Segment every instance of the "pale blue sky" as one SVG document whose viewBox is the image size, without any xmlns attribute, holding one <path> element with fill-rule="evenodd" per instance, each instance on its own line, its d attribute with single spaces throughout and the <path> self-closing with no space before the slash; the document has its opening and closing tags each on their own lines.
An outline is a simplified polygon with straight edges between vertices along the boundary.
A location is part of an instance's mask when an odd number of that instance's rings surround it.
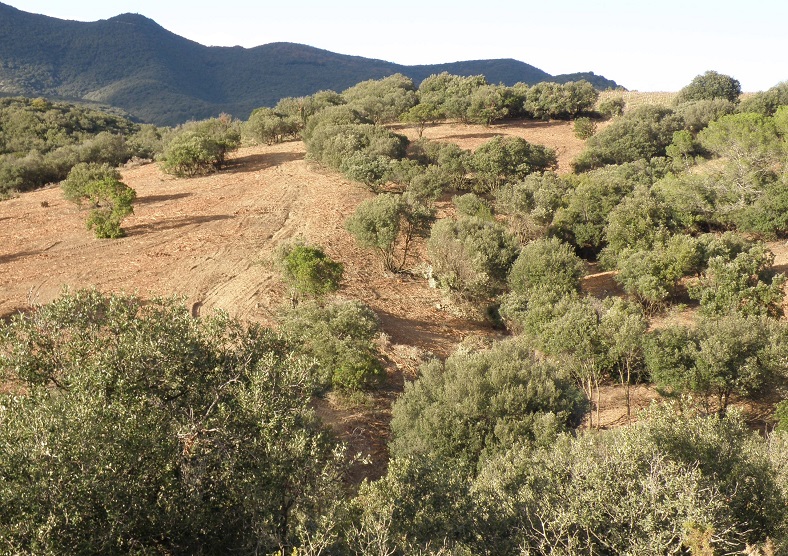
<svg viewBox="0 0 788 556">
<path fill-rule="evenodd" d="M 341 53 L 381 59 L 408 65 L 492 58 L 515 58 L 553 74 L 592 70 L 636 91 L 668 91 L 677 90 L 708 69 L 738 78 L 745 91 L 764 90 L 788 78 L 788 65 L 784 57 L 788 50 L 788 0 L 647 0 L 508 0 L 439 0 L 400 0 L 384 3 L 373 0 L 280 0 L 276 2 L 243 0 L 196 0 L 180 2 L 157 0 L 0 0 L 22 10 L 65 19 L 92 21 L 127 12 L 144 14 L 174 33 L 206 45 L 250 47 L 280 41 L 301 43 Z"/>
</svg>

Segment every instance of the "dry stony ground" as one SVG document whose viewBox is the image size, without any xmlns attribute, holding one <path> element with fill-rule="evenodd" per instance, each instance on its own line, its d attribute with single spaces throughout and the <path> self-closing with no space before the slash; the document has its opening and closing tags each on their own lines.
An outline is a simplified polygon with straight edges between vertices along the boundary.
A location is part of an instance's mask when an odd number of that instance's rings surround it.
<svg viewBox="0 0 788 556">
<path fill-rule="evenodd" d="M 0 203 L 0 317 L 55 299 L 64 288 L 97 288 L 103 291 L 135 292 L 144 297 L 181 295 L 196 316 L 219 308 L 241 319 L 273 324 L 288 295 L 272 261 L 277 247 L 298 237 L 322 246 L 330 256 L 344 263 L 347 272 L 339 297 L 360 300 L 370 305 L 380 317 L 384 334 L 380 342 L 388 358 L 389 380 L 383 391 L 358 405 L 334 398 L 316 401 L 316 410 L 351 444 L 351 451 L 370 454 L 377 463 L 384 461 L 390 405 L 428 352 L 445 357 L 461 343 L 478 343 L 496 335 L 481 319 L 467 318 L 419 274 L 416 256 L 409 263 L 412 272 L 395 275 L 384 273 L 374 255 L 358 248 L 343 227 L 344 221 L 371 192 L 305 160 L 303 143 L 293 142 L 272 146 L 245 147 L 236 153 L 228 170 L 204 177 L 180 180 L 163 174 L 155 163 L 123 170 L 123 180 L 137 191 L 135 213 L 123 222 L 127 237 L 117 240 L 97 240 L 84 228 L 85 213 L 64 200 L 58 187 L 53 186 Z M 425 129 L 424 136 L 473 149 L 497 133 L 514 135 L 557 149 L 560 173 L 568 171 L 570 161 L 582 150 L 582 142 L 573 136 L 571 124 L 564 122 L 537 122 L 494 126 L 439 125 Z M 609 388 L 603 394 L 603 425 L 621 423 L 621 393 Z M 616 290 L 609 272 L 586 278 L 587 289 L 602 295 Z M 650 388 L 637 387 L 634 398 L 636 405 L 643 405 L 656 395 Z M 788 262 L 788 249 L 779 245 L 778 265 Z M 383 469 L 379 464 L 357 473 L 374 476 Z M 414 252 L 423 255 L 423 244 L 417 244 Z M 411 129 L 399 130 L 415 138 Z"/>
</svg>

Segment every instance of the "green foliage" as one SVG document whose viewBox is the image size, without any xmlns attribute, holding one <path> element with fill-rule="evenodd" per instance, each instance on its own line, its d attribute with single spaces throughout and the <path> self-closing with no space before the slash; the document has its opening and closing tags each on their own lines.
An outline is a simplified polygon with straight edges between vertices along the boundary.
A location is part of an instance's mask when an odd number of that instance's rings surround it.
<svg viewBox="0 0 788 556">
<path fill-rule="evenodd" d="M 641 162 L 603 168 L 568 178 L 574 186 L 573 190 L 566 193 L 561 207 L 556 211 L 553 226 L 556 235 L 579 249 L 586 250 L 596 253 L 604 246 L 604 231 L 611 211 L 639 184 L 649 186 L 662 175 L 662 171 L 657 165 Z"/>
<path fill-rule="evenodd" d="M 359 489 L 359 494 L 353 501 L 355 517 L 347 538 L 354 554 L 363 555 L 373 554 L 400 555 L 470 556 L 474 553 L 467 547 L 479 534 L 476 507 L 470 493 L 472 483 L 466 472 L 450 462 L 434 458 L 401 457 L 390 460 L 385 476 L 371 483 L 365 481 Z"/>
<path fill-rule="evenodd" d="M 413 144 L 413 157 L 427 166 L 425 173 L 433 172 L 435 179 L 455 189 L 463 189 L 466 184 L 466 176 L 469 172 L 471 153 L 452 143 L 439 142 L 422 139 Z"/>
<path fill-rule="evenodd" d="M 508 276 L 508 284 L 513 293 L 527 297 L 536 290 L 552 290 L 559 296 L 572 292 L 578 292 L 580 288 L 580 280 L 585 270 L 585 264 L 574 252 L 571 247 L 556 238 L 536 240 L 524 246 L 514 263 Z"/>
<path fill-rule="evenodd" d="M 573 130 L 574 135 L 581 140 L 585 140 L 593 136 L 596 132 L 596 122 L 588 117 L 580 117 L 575 119 Z"/>
<path fill-rule="evenodd" d="M 453 197 L 452 201 L 457 209 L 458 214 L 464 217 L 476 217 L 485 220 L 493 220 L 492 208 L 485 200 L 473 193 L 468 193 L 463 195 Z"/>
<path fill-rule="evenodd" d="M 373 80 L 363 81 L 344 91 L 342 95 L 348 106 L 354 109 L 377 124 L 386 123 L 396 121 L 405 113 L 417 104 L 416 90 L 411 79 L 401 74 L 395 74 L 379 80 Z"/>
<path fill-rule="evenodd" d="M 599 102 L 596 108 L 596 111 L 603 116 L 608 119 L 621 116 L 623 115 L 626 104 L 622 96 L 618 96 L 616 97 L 609 97 Z"/>
<path fill-rule="evenodd" d="M 418 102 L 431 105 L 446 118 L 457 119 L 467 123 L 472 94 L 478 89 L 488 84 L 482 75 L 464 77 L 443 72 L 443 73 L 431 75 L 422 81 L 418 89 Z"/>
<path fill-rule="evenodd" d="M 0 372 L 4 384 L 16 385 L 0 395 L 0 501 L 0 535 L 6 550 L 26 554 L 231 553 L 271 552 L 298 545 L 337 509 L 343 454 L 316 419 L 310 405 L 313 369 L 270 331 L 241 324 L 221 315 L 206 320 L 194 320 L 186 309 L 172 300 L 149 300 L 83 291 L 64 295 L 52 303 L 0 325 Z"/>
<path fill-rule="evenodd" d="M 696 242 L 692 237 L 684 235 L 674 235 L 653 244 L 651 248 L 645 251 L 627 248 L 618 253 L 617 261 L 618 273 L 615 278 L 625 291 L 636 299 L 650 312 L 662 309 L 667 301 L 676 294 L 680 279 L 697 268 L 699 259 L 698 247 Z"/>
<path fill-rule="evenodd" d="M 339 289 L 344 269 L 343 265 L 327 256 L 321 248 L 300 244 L 286 246 L 280 253 L 280 263 L 284 281 L 294 290 L 295 294 L 304 294 L 312 296 L 322 296 L 335 291 Z"/>
<path fill-rule="evenodd" d="M 433 225 L 427 244 L 427 250 L 436 280 L 440 286 L 458 294 L 471 297 L 490 297 L 502 288 L 510 268 L 517 256 L 519 249 L 517 240 L 508 233 L 504 227 L 496 222 L 474 218 L 441 219 Z"/>
<path fill-rule="evenodd" d="M 118 238 L 124 235 L 120 225 L 122 219 L 133 213 L 132 204 L 136 197 L 136 192 L 120 181 L 121 177 L 119 171 L 107 164 L 81 163 L 72 168 L 67 177 L 61 185 L 65 198 L 81 206 L 83 202 L 88 202 L 91 209 L 86 222 L 88 230 L 93 230 L 97 238 Z"/>
<path fill-rule="evenodd" d="M 697 283 L 689 288 L 690 297 L 700 300 L 701 312 L 708 315 L 723 315 L 731 313 L 738 313 L 744 315 L 766 315 L 776 317 L 782 316 L 783 288 L 785 278 L 784 274 L 776 274 L 773 268 L 774 254 L 760 242 L 731 256 L 718 255 L 709 257 L 706 270 Z"/>
<path fill-rule="evenodd" d="M 345 302 L 324 306 L 310 302 L 301 304 L 284 315 L 281 324 L 281 331 L 292 340 L 301 354 L 314 358 L 318 367 L 319 381 L 318 386 L 325 388 L 333 387 L 340 390 L 353 391 L 376 386 L 386 375 L 379 358 L 378 351 L 374 343 L 379 333 L 379 322 L 374 312 L 360 302 Z"/>
<path fill-rule="evenodd" d="M 294 115 L 286 116 L 276 112 L 271 108 L 259 108 L 252 112 L 248 119 L 243 125 L 243 133 L 246 138 L 258 143 L 264 143 L 269 145 L 282 142 L 287 137 L 297 137 L 301 125 L 301 121 L 299 117 Z"/>
<path fill-rule="evenodd" d="M 739 81 L 729 76 L 712 71 L 708 71 L 703 74 L 696 76 L 691 83 L 680 90 L 676 98 L 677 103 L 705 100 L 722 99 L 736 104 L 741 94 L 741 87 Z"/>
<path fill-rule="evenodd" d="M 495 207 L 497 212 L 508 215 L 507 222 L 510 228 L 523 242 L 541 237 L 546 233 L 547 228 L 553 221 L 556 212 L 563 205 L 565 197 L 569 195 L 572 188 L 569 182 L 563 179 L 553 172 L 529 174 L 523 181 L 503 185 L 495 191 Z"/>
<path fill-rule="evenodd" d="M 582 434 L 577 438 L 565 437 L 551 448 L 535 451 L 513 450 L 490 462 L 473 485 L 480 515 L 489 515 L 487 523 L 479 525 L 487 547 L 494 546 L 494 554 L 655 554 L 686 553 L 692 529 L 708 531 L 708 542 L 715 552 L 739 550 L 777 534 L 785 514 L 785 501 L 778 488 L 763 442 L 753 437 L 740 417 L 730 416 L 723 419 L 709 419 L 668 406 L 651 408 L 634 426 L 615 429 L 604 434 Z"/>
<path fill-rule="evenodd" d="M 738 211 L 733 217 L 740 231 L 755 233 L 768 238 L 783 237 L 788 231 L 788 188 L 785 184 L 785 178 L 765 186 L 760 196 L 751 204 Z"/>
<path fill-rule="evenodd" d="M 780 160 L 783 151 L 773 119 L 752 113 L 726 115 L 712 123 L 698 135 L 698 140 L 703 148 L 718 156 L 726 157 L 730 185 L 737 199 L 745 205 L 752 203 L 759 194 L 764 184 L 772 179 L 774 165 Z"/>
<path fill-rule="evenodd" d="M 404 158 L 408 141 L 406 137 L 393 133 L 382 127 L 368 124 L 348 124 L 344 125 L 320 125 L 314 128 L 306 141 L 307 153 L 310 158 L 342 172 L 348 177 L 362 182 L 374 188 L 385 181 L 390 160 Z"/>
<path fill-rule="evenodd" d="M 197 122 L 191 122 L 180 127 L 171 135 L 165 146 L 160 158 L 163 170 L 168 173 L 181 177 L 202 175 L 220 170 L 225 164 L 228 153 L 238 148 L 240 144 L 240 130 L 238 122 L 234 122 L 229 116 L 223 115 L 221 117 Z"/>
<path fill-rule="evenodd" d="M 401 122 L 413 124 L 417 126 L 419 139 L 420 139 L 427 124 L 431 124 L 441 119 L 442 115 L 435 105 L 422 102 L 413 106 L 409 109 L 401 114 L 399 118 Z"/>
<path fill-rule="evenodd" d="M 774 417 L 777 422 L 775 430 L 783 432 L 788 431 L 788 400 L 784 400 L 775 404 L 775 408 Z"/>
<path fill-rule="evenodd" d="M 302 134 L 304 141 L 308 144 L 314 131 L 319 128 L 334 126 L 341 126 L 355 124 L 371 124 L 372 121 L 364 117 L 356 110 L 342 103 L 340 104 L 330 104 L 310 115 L 306 120 L 305 126 Z"/>
<path fill-rule="evenodd" d="M 716 398 L 716 409 L 724 414 L 733 393 L 746 397 L 759 389 L 775 369 L 769 349 L 773 338 L 772 325 L 765 318 L 732 313 L 725 316 L 702 320 L 696 330 L 675 326 L 652 333 L 645 342 L 645 361 L 653 381 L 659 385 L 679 392 L 700 394 L 704 403 L 710 395 Z"/>
<path fill-rule="evenodd" d="M 667 204 L 672 215 L 678 225 L 685 230 L 707 229 L 721 226 L 726 215 L 722 209 L 721 193 L 714 179 L 708 176 L 690 173 L 671 174 L 664 177 L 655 183 L 653 187 L 653 192 Z"/>
<path fill-rule="evenodd" d="M 576 172 L 583 172 L 610 164 L 620 164 L 665 155 L 665 149 L 672 142 L 674 132 L 684 128 L 683 120 L 671 110 L 663 107 L 645 105 L 629 112 L 589 139 L 586 144 L 586 148 L 572 164 Z"/>
<path fill-rule="evenodd" d="M 519 181 L 531 173 L 554 169 L 558 165 L 555 151 L 541 145 L 534 145 L 519 137 L 505 136 L 497 136 L 480 146 L 472 155 L 469 161 L 470 168 L 475 172 L 479 188 L 484 191 L 493 191 L 505 183 Z"/>
<path fill-rule="evenodd" d="M 122 164 L 134 156 L 149 158 L 150 151 L 131 138 L 140 134 L 143 128 L 124 118 L 85 108 L 61 103 L 53 103 L 44 99 L 0 98 L 0 198 L 15 192 L 26 191 L 65 179 L 72 167 L 80 162 L 105 163 L 115 166 Z"/>
<path fill-rule="evenodd" d="M 604 231 L 605 240 L 607 244 L 602 253 L 600 259 L 608 268 L 614 268 L 617 255 L 626 249 L 641 251 L 650 250 L 654 244 L 676 230 L 677 226 L 669 207 L 652 189 L 645 185 L 641 185 L 623 199 L 608 215 L 608 221 Z"/>
<path fill-rule="evenodd" d="M 432 458 L 445 462 L 449 461 L 472 474 L 485 460 L 508 449 L 513 445 L 550 445 L 559 432 L 578 425 L 586 408 L 584 397 L 557 368 L 540 361 L 534 354 L 515 342 L 501 342 L 489 350 L 468 354 L 455 353 L 444 362 L 434 361 L 422 367 L 419 379 L 407 385 L 405 391 L 392 410 L 392 425 L 393 438 L 390 449 L 394 457 L 414 456 Z"/>
<path fill-rule="evenodd" d="M 544 120 L 573 118 L 582 113 L 591 111 L 598 97 L 598 93 L 594 87 L 585 80 L 561 84 L 550 82 L 541 82 L 528 89 L 523 109 L 534 118 Z"/>
<path fill-rule="evenodd" d="M 782 82 L 767 90 L 759 92 L 742 100 L 739 106 L 739 111 L 744 113 L 751 112 L 758 113 L 764 116 L 773 116 L 780 106 L 788 105 L 788 82 Z"/>
<path fill-rule="evenodd" d="M 470 99 L 470 105 L 468 108 L 467 117 L 470 122 L 489 126 L 494 122 L 502 119 L 506 117 L 511 113 L 507 101 L 506 88 L 502 86 L 488 85 L 483 85 L 472 92 Z"/>
<path fill-rule="evenodd" d="M 724 116 L 734 113 L 736 110 L 736 105 L 732 101 L 722 98 L 714 98 L 712 99 L 697 100 L 680 103 L 676 108 L 676 112 L 684 121 L 685 129 L 696 134 L 709 125 L 710 122 L 715 121 Z"/>
<path fill-rule="evenodd" d="M 395 249 L 400 232 L 402 219 L 405 206 L 401 196 L 393 194 L 380 194 L 361 203 L 345 223 L 345 227 L 362 247 L 373 249 L 380 255 L 384 269 L 391 271 L 396 271 Z"/>
</svg>

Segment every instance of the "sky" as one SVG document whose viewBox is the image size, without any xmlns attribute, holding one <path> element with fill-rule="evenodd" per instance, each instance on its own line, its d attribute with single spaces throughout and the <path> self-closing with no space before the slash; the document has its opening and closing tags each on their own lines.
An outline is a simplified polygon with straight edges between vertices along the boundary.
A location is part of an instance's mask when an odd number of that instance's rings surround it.
<svg viewBox="0 0 788 556">
<path fill-rule="evenodd" d="M 161 0 L 0 0 L 21 10 L 71 20 L 94 21 L 129 12 L 147 16 L 172 32 L 205 45 L 251 47 L 278 41 L 305 44 L 339 53 L 381 59 L 405 65 L 440 63 L 491 58 L 515 58 L 552 74 L 592 71 L 613 80 L 632 91 L 676 91 L 709 69 L 738 78 L 745 92 L 764 90 L 788 78 L 788 65 L 784 60 L 788 45 L 785 23 L 788 19 L 788 0 L 597 0 L 398 0 L 390 3 L 371 0 L 212 0 L 171 1 Z"/>
</svg>

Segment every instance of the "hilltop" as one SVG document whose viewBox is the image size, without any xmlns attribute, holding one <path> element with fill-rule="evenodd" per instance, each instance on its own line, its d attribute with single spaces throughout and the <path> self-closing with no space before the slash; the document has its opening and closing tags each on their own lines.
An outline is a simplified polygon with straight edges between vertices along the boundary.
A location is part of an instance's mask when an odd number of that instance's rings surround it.
<svg viewBox="0 0 788 556">
<path fill-rule="evenodd" d="M 532 84 L 543 81 L 565 82 L 584 78 L 601 89 L 618 87 L 615 82 L 589 72 L 554 76 L 529 64 L 511 59 L 465 61 L 433 65 L 404 66 L 385 61 L 339 54 L 300 44 L 274 43 L 248 49 L 240 47 L 208 47 L 174 34 L 150 19 L 138 14 L 122 14 L 109 19 L 92 22 L 69 21 L 26 12 L 0 3 L 0 95 L 42 96 L 99 103 L 121 108 L 143 121 L 163 125 L 173 125 L 192 119 L 200 119 L 226 112 L 244 120 L 258 106 L 272 106 L 282 97 L 307 95 L 326 89 L 341 91 L 361 81 L 401 73 L 418 83 L 430 75 L 445 71 L 459 75 L 484 75 L 489 82 L 511 85 L 517 82 Z"/>
</svg>

